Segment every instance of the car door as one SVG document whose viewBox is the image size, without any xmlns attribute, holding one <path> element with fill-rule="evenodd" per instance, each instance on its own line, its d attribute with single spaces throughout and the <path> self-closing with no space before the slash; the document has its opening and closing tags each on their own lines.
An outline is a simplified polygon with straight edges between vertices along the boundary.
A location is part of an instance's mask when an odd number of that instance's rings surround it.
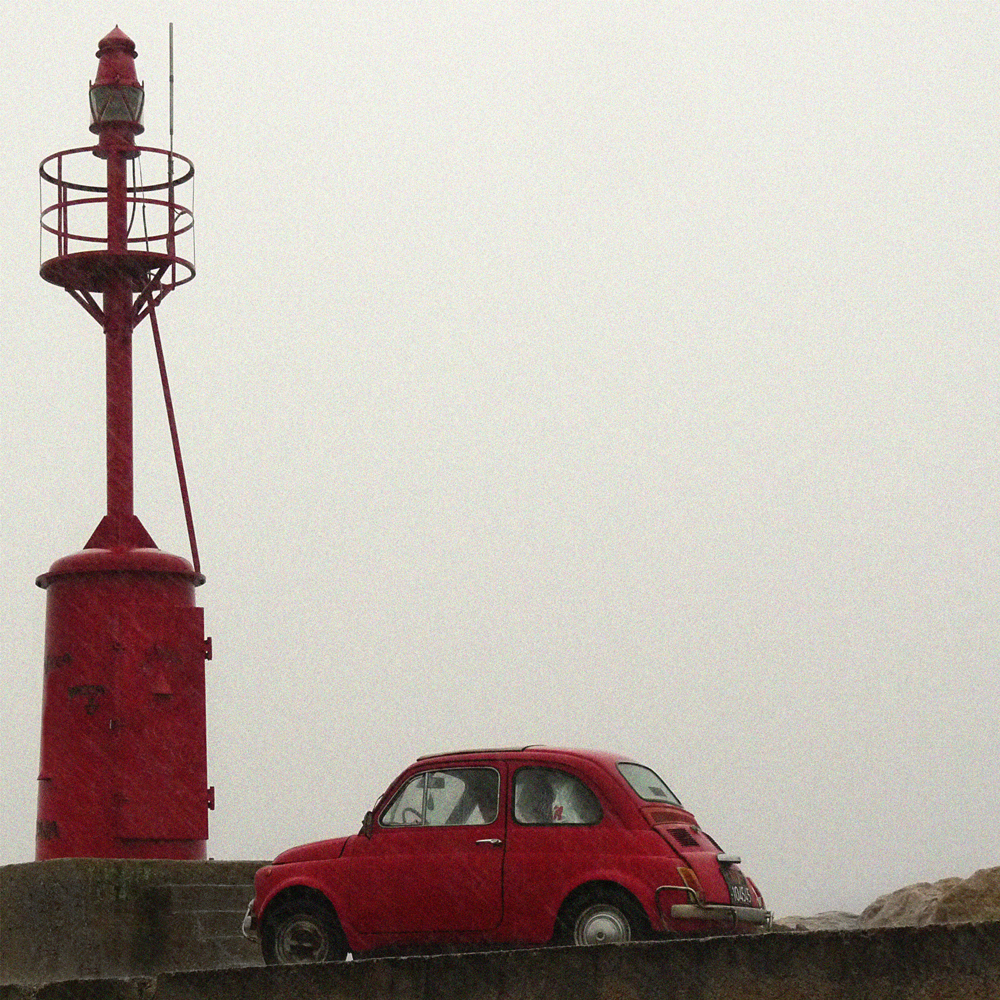
<svg viewBox="0 0 1000 1000">
<path fill-rule="evenodd" d="M 567 892 L 585 881 L 606 878 L 619 847 L 616 836 L 620 828 L 609 807 L 583 775 L 571 773 L 568 768 L 541 763 L 528 763 L 513 769 L 505 865 L 505 923 L 510 936 L 524 941 L 542 941 L 551 935 L 556 915 Z"/>
<path fill-rule="evenodd" d="M 407 778 L 385 807 L 374 817 L 370 838 L 359 837 L 351 861 L 351 919 L 357 929 L 366 934 L 413 935 L 487 931 L 499 925 L 503 914 L 502 885 L 506 811 L 503 767 L 500 763 L 488 765 L 440 767 L 419 771 Z"/>
</svg>

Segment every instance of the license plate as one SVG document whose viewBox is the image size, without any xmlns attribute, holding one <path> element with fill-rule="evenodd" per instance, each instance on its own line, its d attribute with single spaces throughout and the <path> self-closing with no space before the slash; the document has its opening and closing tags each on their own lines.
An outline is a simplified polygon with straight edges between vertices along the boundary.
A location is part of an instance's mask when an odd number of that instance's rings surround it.
<svg viewBox="0 0 1000 1000">
<path fill-rule="evenodd" d="M 746 878 L 736 865 L 723 865 L 722 872 L 724 879 L 727 884 L 732 905 L 750 907 L 755 906 L 755 900 Z"/>
</svg>

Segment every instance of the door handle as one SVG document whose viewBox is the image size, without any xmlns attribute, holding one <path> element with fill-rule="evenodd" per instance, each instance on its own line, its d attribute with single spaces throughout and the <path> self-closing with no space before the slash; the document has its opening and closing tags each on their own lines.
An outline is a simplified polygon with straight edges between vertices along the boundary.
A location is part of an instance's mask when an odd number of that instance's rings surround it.
<svg viewBox="0 0 1000 1000">
<path fill-rule="evenodd" d="M 476 844 L 498 845 L 502 844 L 502 840 L 498 838 L 484 838 L 476 841 Z"/>
</svg>

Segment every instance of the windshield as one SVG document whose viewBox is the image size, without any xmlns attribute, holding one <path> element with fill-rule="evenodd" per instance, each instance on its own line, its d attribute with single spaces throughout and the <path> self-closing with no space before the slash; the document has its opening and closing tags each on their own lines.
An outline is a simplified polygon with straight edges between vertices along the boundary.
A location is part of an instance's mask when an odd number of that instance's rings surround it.
<svg viewBox="0 0 1000 1000">
<path fill-rule="evenodd" d="M 641 765 L 633 763 L 619 763 L 617 768 L 635 792 L 646 801 L 667 803 L 673 805 L 681 806 L 680 801 L 656 773 L 650 769 Z"/>
</svg>

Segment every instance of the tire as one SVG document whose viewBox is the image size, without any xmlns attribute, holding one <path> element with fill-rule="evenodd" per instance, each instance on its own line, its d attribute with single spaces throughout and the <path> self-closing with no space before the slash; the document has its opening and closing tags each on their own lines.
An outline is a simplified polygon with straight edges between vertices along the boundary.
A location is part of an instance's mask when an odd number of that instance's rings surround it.
<svg viewBox="0 0 1000 1000">
<path fill-rule="evenodd" d="M 586 894 L 569 905 L 560 921 L 560 943 L 578 946 L 625 943 L 647 937 L 648 923 L 637 904 L 623 892 L 606 890 Z"/>
<path fill-rule="evenodd" d="M 265 914 L 261 939 L 264 960 L 267 965 L 287 965 L 340 961 L 345 960 L 348 948 L 343 933 L 331 908 L 316 900 L 308 898 L 301 898 L 278 904 L 274 912 Z"/>
</svg>

